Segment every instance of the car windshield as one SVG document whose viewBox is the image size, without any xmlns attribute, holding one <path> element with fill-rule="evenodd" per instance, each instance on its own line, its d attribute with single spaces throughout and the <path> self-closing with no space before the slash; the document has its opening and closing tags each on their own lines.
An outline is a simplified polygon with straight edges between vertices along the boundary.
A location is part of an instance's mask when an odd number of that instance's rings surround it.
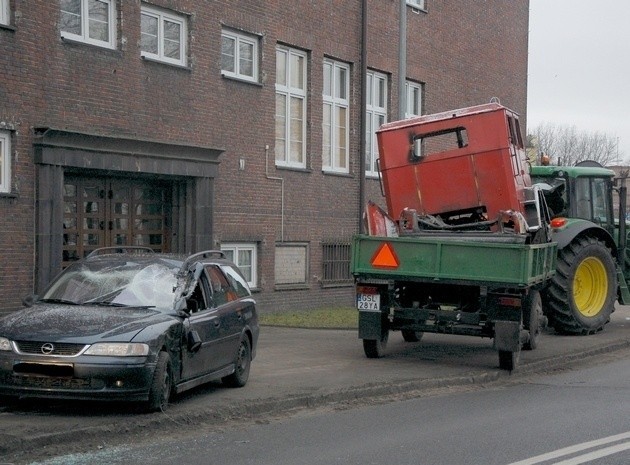
<svg viewBox="0 0 630 465">
<path fill-rule="evenodd" d="M 146 307 L 153 307 L 159 310 L 166 311 L 173 309 L 177 279 L 177 264 L 166 261 L 154 262 L 131 261 L 119 262 L 114 265 L 94 262 L 87 262 L 71 266 L 52 283 L 41 297 L 42 301 L 66 303 L 71 304 Z"/>
</svg>

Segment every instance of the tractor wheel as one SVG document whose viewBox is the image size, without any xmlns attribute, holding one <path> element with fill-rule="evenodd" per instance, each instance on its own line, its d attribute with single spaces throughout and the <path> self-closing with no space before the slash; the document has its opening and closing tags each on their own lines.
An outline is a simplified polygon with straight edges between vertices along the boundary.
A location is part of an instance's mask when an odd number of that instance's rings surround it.
<svg viewBox="0 0 630 465">
<path fill-rule="evenodd" d="M 616 266 L 610 251 L 605 244 L 593 237 L 577 238 L 567 246 L 559 251 L 556 272 L 546 292 L 545 312 L 549 319 L 549 323 L 559 334 L 591 334 L 603 329 L 613 311 L 617 290 Z"/>
<path fill-rule="evenodd" d="M 384 354 L 385 349 L 388 341 L 389 332 L 386 332 L 381 338 L 380 340 L 367 339 L 363 339 L 363 344 L 364 352 L 367 358 L 381 358 Z"/>
<path fill-rule="evenodd" d="M 524 343 L 522 348 L 525 350 L 533 350 L 537 347 L 540 334 L 544 325 L 543 326 L 544 317 L 542 311 L 542 304 L 540 294 L 537 290 L 531 290 L 524 299 L 522 308 L 523 316 L 523 324 L 525 329 L 529 331 L 529 337 L 528 341 Z"/>
<path fill-rule="evenodd" d="M 425 333 L 421 331 L 405 330 L 401 330 L 402 335 L 405 342 L 419 342 L 424 334 Z"/>
</svg>

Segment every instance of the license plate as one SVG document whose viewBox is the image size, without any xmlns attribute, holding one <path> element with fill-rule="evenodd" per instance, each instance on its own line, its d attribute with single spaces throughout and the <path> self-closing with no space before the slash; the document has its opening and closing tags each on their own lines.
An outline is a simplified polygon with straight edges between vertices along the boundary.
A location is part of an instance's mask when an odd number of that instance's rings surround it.
<svg viewBox="0 0 630 465">
<path fill-rule="evenodd" d="M 358 310 L 365 311 L 380 311 L 380 294 L 357 294 L 357 306 Z"/>
</svg>

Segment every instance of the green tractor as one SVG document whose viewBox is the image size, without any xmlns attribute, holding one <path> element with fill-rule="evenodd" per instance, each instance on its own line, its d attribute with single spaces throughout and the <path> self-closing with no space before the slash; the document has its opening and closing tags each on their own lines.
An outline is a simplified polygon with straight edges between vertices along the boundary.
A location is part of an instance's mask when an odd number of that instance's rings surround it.
<svg viewBox="0 0 630 465">
<path fill-rule="evenodd" d="M 615 178 L 615 172 L 594 162 L 583 162 L 574 167 L 546 166 L 531 166 L 532 182 L 541 186 L 552 217 L 551 223 L 553 240 L 558 243 L 558 252 L 556 273 L 543 293 L 543 310 L 549 321 L 549 325 L 561 334 L 591 334 L 601 330 L 610 319 L 616 300 L 621 304 L 630 304 L 630 298 L 627 285 L 628 271 L 626 249 L 626 194 L 625 177 Z M 615 215 L 613 198 L 616 191 L 619 199 L 618 215 Z"/>
</svg>

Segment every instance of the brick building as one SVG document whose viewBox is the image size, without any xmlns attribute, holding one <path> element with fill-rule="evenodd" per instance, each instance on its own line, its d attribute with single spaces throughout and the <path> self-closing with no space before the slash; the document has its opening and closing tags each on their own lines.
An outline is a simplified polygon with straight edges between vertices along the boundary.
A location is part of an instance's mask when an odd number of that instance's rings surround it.
<svg viewBox="0 0 630 465">
<path fill-rule="evenodd" d="M 187 252 L 220 247 L 234 258 L 249 278 L 262 311 L 352 304 L 353 294 L 347 269 L 350 237 L 358 231 L 361 197 L 380 200 L 373 132 L 379 124 L 400 117 L 399 95 L 404 95 L 405 115 L 433 112 L 488 102 L 492 96 L 526 117 L 528 1 L 480 0 L 407 0 L 405 9 L 397 0 L 221 1 L 177 0 L 0 0 L 0 314 L 17 309 L 23 296 L 39 290 L 68 263 L 103 245 L 147 245 L 158 251 Z M 406 66 L 400 67 L 400 16 L 406 23 Z"/>
</svg>

